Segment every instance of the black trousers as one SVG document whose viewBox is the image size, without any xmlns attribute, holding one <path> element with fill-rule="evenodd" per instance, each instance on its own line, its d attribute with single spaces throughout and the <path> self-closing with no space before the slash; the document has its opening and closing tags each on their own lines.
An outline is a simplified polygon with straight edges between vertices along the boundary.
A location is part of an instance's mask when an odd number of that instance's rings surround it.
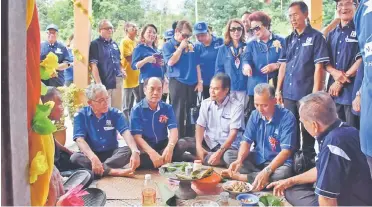
<svg viewBox="0 0 372 207">
<path fill-rule="evenodd" d="M 141 100 L 145 98 L 144 89 L 144 85 L 145 84 L 141 83 L 139 85 L 139 99 Z"/>
<path fill-rule="evenodd" d="M 203 93 L 202 91 L 203 97 L 203 99 L 206 99 L 210 97 L 210 95 L 209 90 L 210 86 L 204 85 L 203 88 Z"/>
<path fill-rule="evenodd" d="M 252 96 L 250 95 L 248 99 L 248 103 L 246 108 L 245 111 L 245 123 L 247 123 L 247 120 L 248 122 L 250 116 L 253 111 L 254 110 L 255 110 L 254 100 L 254 96 Z"/>
<path fill-rule="evenodd" d="M 196 106 L 196 102 L 197 96 L 195 89 L 196 84 L 194 85 L 190 85 L 184 84 L 180 82 L 174 78 L 169 78 L 169 88 L 170 96 L 177 121 L 179 135 L 178 138 L 185 137 L 193 137 L 195 133 L 194 131 L 194 127 L 191 123 L 191 118 L 190 109 Z"/>
<path fill-rule="evenodd" d="M 301 144 L 301 136 L 302 134 L 302 149 L 307 155 L 307 153 L 311 154 L 316 151 L 314 149 L 315 139 L 307 132 L 302 123 L 300 123 L 299 118 L 299 105 L 298 101 L 291 100 L 287 99 L 284 99 L 284 107 L 289 110 L 293 113 L 296 119 L 298 124 L 297 137 L 297 148 L 298 150 Z M 301 130 L 301 135 L 300 136 L 300 132 Z"/>
<path fill-rule="evenodd" d="M 317 197 L 316 196 L 314 192 L 314 189 L 313 184 L 305 184 L 301 185 L 296 185 L 293 187 L 289 188 L 285 190 L 285 197 L 288 202 L 293 206 L 319 206 Z"/>
<path fill-rule="evenodd" d="M 183 161 L 183 155 L 187 149 L 187 145 L 188 146 L 185 140 L 181 139 L 179 139 L 175 146 L 173 151 L 172 162 L 179 162 Z M 140 169 L 153 169 L 155 168 L 152 161 L 147 153 L 143 152 L 141 152 L 140 157 Z M 153 149 L 161 155 L 168 144 L 168 138 L 167 140 L 160 142 L 153 147 Z"/>
<path fill-rule="evenodd" d="M 344 105 L 336 103 L 336 107 L 338 116 L 341 120 L 345 122 L 349 125 L 358 129 L 359 131 L 359 125 L 360 125 L 359 121 L 360 121 L 358 116 L 354 115 L 352 112 L 352 105 Z"/>
</svg>

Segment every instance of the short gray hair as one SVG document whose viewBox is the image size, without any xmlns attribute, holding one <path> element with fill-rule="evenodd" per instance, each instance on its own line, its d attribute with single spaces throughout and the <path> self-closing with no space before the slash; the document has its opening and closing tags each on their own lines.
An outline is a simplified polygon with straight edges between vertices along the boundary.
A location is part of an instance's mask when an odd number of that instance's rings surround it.
<svg viewBox="0 0 372 207">
<path fill-rule="evenodd" d="M 98 92 L 107 92 L 106 87 L 102 84 L 98 84 L 94 83 L 92 84 L 91 84 L 87 87 L 85 91 L 87 99 L 90 100 L 95 100 L 95 97 Z"/>
<path fill-rule="evenodd" d="M 268 92 L 270 98 L 275 98 L 275 88 L 269 84 L 267 83 L 261 83 L 257 85 L 256 85 L 254 89 L 254 94 L 260 95 L 264 95 L 262 94 Z"/>
<path fill-rule="evenodd" d="M 302 118 L 308 121 L 313 121 L 318 122 L 324 125 L 324 126 L 328 126 L 332 124 L 336 121 L 338 117 L 335 103 L 329 94 L 325 92 L 321 91 L 311 94 L 308 95 L 304 97 L 299 101 L 300 105 L 299 112 L 303 115 Z"/>
</svg>

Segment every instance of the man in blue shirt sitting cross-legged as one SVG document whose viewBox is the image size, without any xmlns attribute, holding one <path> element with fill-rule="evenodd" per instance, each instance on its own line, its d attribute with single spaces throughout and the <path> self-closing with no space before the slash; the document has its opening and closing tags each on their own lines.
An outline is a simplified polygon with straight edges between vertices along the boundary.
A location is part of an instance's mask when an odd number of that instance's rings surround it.
<svg viewBox="0 0 372 207">
<path fill-rule="evenodd" d="M 144 88 L 145 98 L 134 106 L 131 113 L 131 120 L 130 124 L 131 128 L 131 132 L 135 140 L 141 151 L 141 161 L 140 168 L 157 168 L 167 163 L 174 161 L 182 161 L 182 156 L 186 150 L 186 140 L 178 140 L 178 134 L 177 123 L 172 106 L 162 101 L 161 100 L 163 90 L 162 86 L 163 86 L 161 79 L 157 77 L 152 77 L 144 80 Z"/>
</svg>

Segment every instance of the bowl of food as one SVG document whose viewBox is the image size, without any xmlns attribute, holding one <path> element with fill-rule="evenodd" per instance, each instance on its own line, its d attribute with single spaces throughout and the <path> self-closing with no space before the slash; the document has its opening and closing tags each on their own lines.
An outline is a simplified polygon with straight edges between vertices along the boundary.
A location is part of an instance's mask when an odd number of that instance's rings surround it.
<svg viewBox="0 0 372 207">
<path fill-rule="evenodd" d="M 252 189 L 253 188 L 251 184 L 245 182 L 239 181 L 226 181 L 222 186 L 223 190 L 227 191 L 228 192 L 232 195 L 234 196 L 237 195 L 244 193 L 250 192 Z"/>
<path fill-rule="evenodd" d="M 252 194 L 241 194 L 236 197 L 236 199 L 240 202 L 242 206 L 257 206 L 259 202 L 259 198 L 256 196 Z"/>
<path fill-rule="evenodd" d="M 218 173 L 214 172 L 213 172 L 211 176 L 203 178 L 202 179 L 193 181 L 192 183 L 194 187 L 201 191 L 208 191 L 215 190 L 217 186 L 221 181 L 222 179 L 220 175 Z"/>
</svg>

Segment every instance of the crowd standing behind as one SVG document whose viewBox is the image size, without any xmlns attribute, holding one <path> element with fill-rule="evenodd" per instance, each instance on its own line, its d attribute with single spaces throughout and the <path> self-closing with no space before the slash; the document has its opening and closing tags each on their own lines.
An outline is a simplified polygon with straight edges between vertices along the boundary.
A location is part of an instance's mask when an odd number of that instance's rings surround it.
<svg viewBox="0 0 372 207">
<path fill-rule="evenodd" d="M 176 21 L 164 36 L 165 42 L 160 50 L 157 44 L 159 36 L 157 27 L 151 23 L 144 26 L 137 38 L 137 25 L 128 22 L 125 26 L 126 36 L 119 45 L 112 40 L 113 26 L 109 20 L 102 20 L 98 25 L 99 37 L 90 43 L 89 60 L 95 83 L 90 85 L 86 91 L 89 106 L 83 108 L 74 116 L 74 139 L 82 152 L 72 153 L 58 145 L 62 150 L 71 155 L 70 162 L 77 166 L 91 170 L 95 175 L 131 176 L 137 168 L 155 168 L 173 161 L 187 161 L 200 160 L 206 165 L 227 167 L 222 176 L 233 179 L 251 182 L 257 191 L 272 187 L 275 195 L 284 195 L 293 205 L 372 205 L 372 200 L 368 194 L 372 189 L 372 138 L 369 121 L 371 109 L 370 73 L 371 61 L 370 42 L 371 26 L 365 22 L 372 21 L 371 6 L 367 0 L 335 0 L 338 19 L 325 29 L 324 35 L 312 27 L 309 20 L 308 6 L 303 1 L 293 1 L 288 8 L 289 21 L 294 31 L 286 37 L 271 32 L 271 18 L 263 11 L 245 12 L 240 19 L 227 20 L 223 38 L 216 37 L 207 22 L 201 21 L 193 25 L 185 20 Z M 57 55 L 59 65 L 53 79 L 44 81 L 46 85 L 54 87 L 71 84 L 71 77 L 64 81 L 63 70 L 67 73 L 72 71 L 72 57 L 68 51 L 72 44 L 68 48 L 58 41 L 58 27 L 52 24 L 47 27 L 48 41 L 41 43 L 41 62 L 50 51 Z M 299 173 L 294 156 L 302 152 L 303 161 L 310 167 Z M 120 133 L 129 146 L 119 147 L 117 138 Z M 49 87 L 50 97 L 45 99 L 58 99 L 59 95 Z M 169 99 L 163 95 L 169 83 Z M 197 100 L 200 93 L 203 98 L 199 104 Z M 197 41 L 191 42 L 193 33 Z M 129 169 L 121 169 L 129 163 Z M 330 76 L 325 83 L 327 72 Z"/>
</svg>

